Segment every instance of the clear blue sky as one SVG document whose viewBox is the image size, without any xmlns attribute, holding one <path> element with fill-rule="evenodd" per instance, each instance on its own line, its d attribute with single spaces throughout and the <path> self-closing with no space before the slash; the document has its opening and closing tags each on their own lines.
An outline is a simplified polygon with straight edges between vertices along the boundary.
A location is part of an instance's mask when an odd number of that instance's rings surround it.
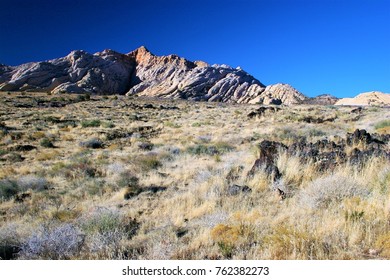
<svg viewBox="0 0 390 280">
<path fill-rule="evenodd" d="M 92 53 L 108 48 L 125 53 L 143 45 L 157 55 L 177 54 L 191 60 L 202 60 L 212 64 L 227 64 L 233 67 L 240 66 L 266 85 L 279 82 L 288 83 L 309 97 L 329 92 L 338 97 L 353 96 L 362 92 L 376 90 L 390 93 L 390 0 L 267 0 L 226 0 L 222 1 L 204 0 L 128 0 L 90 1 L 74 0 L 0 0 L 0 64 L 15 65 L 27 62 L 45 60 L 65 56 L 73 49 L 82 49 Z"/>
</svg>

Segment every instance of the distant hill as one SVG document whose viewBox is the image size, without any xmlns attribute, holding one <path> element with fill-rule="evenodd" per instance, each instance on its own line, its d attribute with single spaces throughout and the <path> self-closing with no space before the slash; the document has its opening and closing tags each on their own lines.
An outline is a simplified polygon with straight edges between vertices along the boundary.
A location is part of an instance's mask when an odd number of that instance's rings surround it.
<svg viewBox="0 0 390 280">
<path fill-rule="evenodd" d="M 311 98 L 307 98 L 303 103 L 305 104 L 316 105 L 333 105 L 340 99 L 330 94 L 323 94 L 316 97 Z"/>
<path fill-rule="evenodd" d="M 374 91 L 370 92 L 362 93 L 353 98 L 344 98 L 339 100 L 334 104 L 337 105 L 341 105 L 362 106 L 390 106 L 390 94 L 388 94 L 376 91 Z"/>
</svg>

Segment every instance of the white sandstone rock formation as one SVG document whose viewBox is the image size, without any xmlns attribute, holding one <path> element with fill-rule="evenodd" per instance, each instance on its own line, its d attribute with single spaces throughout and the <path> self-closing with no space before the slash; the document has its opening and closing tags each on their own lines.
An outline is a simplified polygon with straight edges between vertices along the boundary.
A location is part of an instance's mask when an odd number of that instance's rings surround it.
<svg viewBox="0 0 390 280">
<path fill-rule="evenodd" d="M 390 106 L 390 94 L 388 94 L 376 91 L 374 91 L 370 92 L 362 93 L 353 98 L 343 98 L 339 100 L 334 104 L 336 105 L 357 106 Z"/>
<path fill-rule="evenodd" d="M 201 61 L 192 62 L 175 55 L 161 56 L 155 56 L 143 46 L 127 54 L 121 54 L 111 50 L 106 50 L 100 53 L 90 54 L 84 51 L 74 51 L 65 57 L 37 63 L 28 63 L 13 67 L 0 65 L 0 90 L 7 91 L 45 91 L 55 93 L 66 93 L 121 94 L 169 98 L 178 98 L 194 100 L 260 104 L 284 104 L 288 105 L 300 103 L 307 98 L 291 86 L 284 84 L 277 84 L 266 87 L 259 81 L 239 67 L 235 68 L 225 65 L 210 65 Z"/>
</svg>

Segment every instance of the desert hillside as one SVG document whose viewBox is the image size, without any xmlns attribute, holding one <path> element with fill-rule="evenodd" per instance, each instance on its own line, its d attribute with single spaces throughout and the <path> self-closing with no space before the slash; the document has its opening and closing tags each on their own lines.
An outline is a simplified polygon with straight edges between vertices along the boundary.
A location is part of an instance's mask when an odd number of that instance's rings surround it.
<svg viewBox="0 0 390 280">
<path fill-rule="evenodd" d="M 381 92 L 374 91 L 370 92 L 362 93 L 353 98 L 343 98 L 339 100 L 334 104 L 336 105 L 359 106 L 390 106 L 390 94 L 383 93 Z"/>
<path fill-rule="evenodd" d="M 390 259 L 390 164 L 390 112 L 387 108 L 373 107 L 316 106 L 304 105 L 287 107 L 240 104 L 197 102 L 117 95 L 107 96 L 91 96 L 87 94 L 66 94 L 56 95 L 45 93 L 1 92 L 0 101 L 0 259 Z"/>
</svg>

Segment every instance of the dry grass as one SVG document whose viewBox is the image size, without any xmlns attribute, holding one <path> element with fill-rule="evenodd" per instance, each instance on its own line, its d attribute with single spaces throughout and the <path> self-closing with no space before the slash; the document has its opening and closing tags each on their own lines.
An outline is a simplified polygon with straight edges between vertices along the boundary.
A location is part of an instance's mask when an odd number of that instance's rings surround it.
<svg viewBox="0 0 390 280">
<path fill-rule="evenodd" d="M 366 129 L 371 133 L 387 133 L 390 114 L 387 109 L 367 108 L 357 115 L 351 113 L 349 107 L 313 106 L 282 107 L 280 112 L 252 119 L 246 115 L 258 106 L 157 100 L 121 97 L 91 97 L 92 101 L 82 101 L 74 95 L 63 95 L 66 106 L 59 108 L 27 106 L 31 100 L 18 98 L 18 93 L 0 93 L 0 185 L 2 196 L 0 204 L 0 258 L 57 259 L 346 259 L 390 258 L 390 170 L 388 160 L 377 158 L 368 159 L 361 168 L 347 164 L 341 165 L 332 170 L 319 172 L 310 161 L 302 162 L 297 156 L 281 152 L 275 162 L 282 175 L 281 179 L 274 182 L 262 168 L 252 177 L 246 177 L 258 155 L 256 144 L 265 139 L 283 142 L 286 146 L 302 138 L 314 142 L 323 138 L 336 139 L 357 128 Z M 249 187 L 252 191 L 232 194 L 229 188 L 233 185 Z M 308 123 L 308 118 L 334 118 L 334 122 Z M 277 187 L 288 194 L 286 199 L 281 201 L 274 191 Z M 56 97 L 34 93 L 35 97 L 47 102 Z M 99 141 L 99 145 L 88 145 L 92 140 Z M 26 145 L 34 146 L 30 151 Z"/>
</svg>

